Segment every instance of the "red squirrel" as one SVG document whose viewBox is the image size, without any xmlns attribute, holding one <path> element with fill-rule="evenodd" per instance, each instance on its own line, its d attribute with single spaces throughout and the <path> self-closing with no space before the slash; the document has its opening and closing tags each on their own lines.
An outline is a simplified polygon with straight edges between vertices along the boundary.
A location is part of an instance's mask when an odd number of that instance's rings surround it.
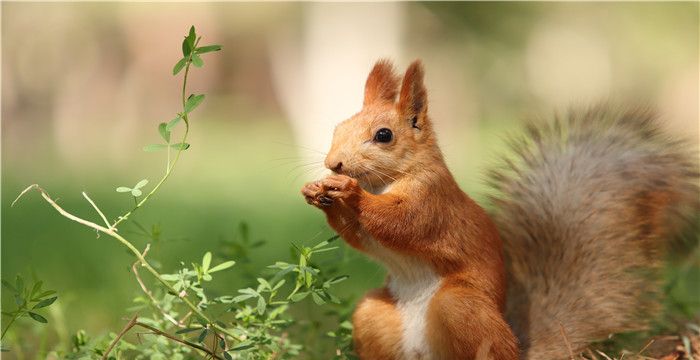
<svg viewBox="0 0 700 360">
<path fill-rule="evenodd" d="M 362 110 L 337 126 L 324 165 L 334 173 L 301 189 L 306 201 L 324 211 L 331 227 L 351 246 L 382 263 L 389 273 L 384 287 L 369 292 L 357 305 L 352 318 L 354 347 L 361 359 L 556 359 L 569 357 L 568 347 L 580 352 L 590 341 L 601 339 L 611 333 L 641 328 L 648 323 L 638 312 L 654 312 L 654 301 L 642 294 L 654 293 L 655 282 L 633 270 L 656 270 L 666 243 L 681 227 L 684 218 L 696 214 L 698 167 L 677 143 L 664 139 L 652 125 L 653 115 L 640 111 L 616 112 L 601 106 L 542 127 L 531 126 L 523 139 L 513 142 L 517 158 L 505 157 L 503 166 L 490 173 L 493 208 L 491 216 L 461 190 L 444 162 L 428 112 L 428 101 L 421 61 L 411 63 L 401 81 L 388 60 L 378 61 L 367 78 Z"/>
</svg>

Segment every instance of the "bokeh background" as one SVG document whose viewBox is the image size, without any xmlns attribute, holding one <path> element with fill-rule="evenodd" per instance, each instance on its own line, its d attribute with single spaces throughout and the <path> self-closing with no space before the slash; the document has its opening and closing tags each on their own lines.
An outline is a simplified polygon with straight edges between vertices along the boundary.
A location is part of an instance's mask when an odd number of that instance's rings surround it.
<svg viewBox="0 0 700 360">
<path fill-rule="evenodd" d="M 144 177 L 154 182 L 164 170 L 164 153 L 143 153 L 142 145 L 158 142 L 157 123 L 170 120 L 179 108 L 180 78 L 171 75 L 172 66 L 180 57 L 180 43 L 190 25 L 195 25 L 206 43 L 223 44 L 223 52 L 204 55 L 205 67 L 191 72 L 191 92 L 206 93 L 206 101 L 192 114 L 191 143 L 174 174 L 154 200 L 134 218 L 147 229 L 156 224 L 163 230 L 152 254 L 166 269 L 196 260 L 209 249 L 221 259 L 228 255 L 227 242 L 235 238 L 240 221 L 248 223 L 253 238 L 267 241 L 251 255 L 250 269 L 258 269 L 278 259 L 287 259 L 291 242 L 310 244 L 332 235 L 320 212 L 306 205 L 298 191 L 303 183 L 324 173 L 319 163 L 330 142 L 333 125 L 360 109 L 365 77 L 375 60 L 388 56 L 402 70 L 416 57 L 425 62 L 431 110 L 447 160 L 463 188 L 479 200 L 483 199 L 482 172 L 503 148 L 504 135 L 515 132 L 523 119 L 563 112 L 569 106 L 604 101 L 622 104 L 651 104 L 657 107 L 665 128 L 698 144 L 698 3 L 280 3 L 2 3 L 2 277 L 36 274 L 61 295 L 48 316 L 53 328 L 18 325 L 21 331 L 35 332 L 45 347 L 68 342 L 69 335 L 81 328 L 93 333 L 119 330 L 133 296 L 140 291 L 128 268 L 133 260 L 116 242 L 60 217 L 35 194 L 27 197 L 12 209 L 9 204 L 28 184 L 39 183 L 68 210 L 98 220 L 79 192 L 86 190 L 111 218 L 129 209 L 133 199 L 113 190 L 118 186 L 131 186 Z M 344 272 L 352 276 L 342 287 L 340 295 L 359 297 L 365 290 L 382 284 L 385 271 L 359 254 L 346 248 L 342 254 Z M 228 271 L 216 286 L 231 289 L 248 281 L 239 271 Z M 148 241 L 132 223 L 122 228 L 142 248 Z M 700 299 L 700 286 L 676 290 Z M 688 283 L 700 282 L 697 270 Z"/>
</svg>

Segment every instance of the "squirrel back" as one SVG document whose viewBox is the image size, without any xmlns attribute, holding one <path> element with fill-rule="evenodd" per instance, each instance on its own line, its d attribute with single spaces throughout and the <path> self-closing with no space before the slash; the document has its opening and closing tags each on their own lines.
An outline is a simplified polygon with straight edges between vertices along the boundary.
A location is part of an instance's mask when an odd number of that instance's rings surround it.
<svg viewBox="0 0 700 360">
<path fill-rule="evenodd" d="M 659 311 L 659 271 L 670 243 L 698 211 L 698 172 L 697 155 L 685 150 L 685 144 L 667 139 L 655 124 L 655 115 L 649 110 L 616 110 L 603 105 L 583 111 L 570 111 L 566 117 L 544 125 L 528 125 L 526 135 L 510 143 L 516 157 L 504 158 L 501 167 L 490 172 L 489 181 L 494 190 L 491 215 L 496 223 L 504 244 L 508 277 L 507 317 L 521 343 L 524 359 L 555 359 L 569 357 L 569 344 L 576 353 L 592 341 L 605 339 L 611 333 L 644 329 Z"/>
</svg>

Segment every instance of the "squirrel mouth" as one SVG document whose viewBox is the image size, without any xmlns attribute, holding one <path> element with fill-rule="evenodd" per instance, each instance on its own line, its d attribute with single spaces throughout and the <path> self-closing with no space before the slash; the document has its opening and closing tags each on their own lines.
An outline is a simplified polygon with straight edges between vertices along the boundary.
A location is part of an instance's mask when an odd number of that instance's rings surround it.
<svg viewBox="0 0 700 360">
<path fill-rule="evenodd" d="M 364 171 L 366 172 L 356 173 L 346 173 L 346 175 L 352 178 L 358 179 L 359 181 L 359 178 L 365 176 L 369 174 L 369 171 Z"/>
</svg>

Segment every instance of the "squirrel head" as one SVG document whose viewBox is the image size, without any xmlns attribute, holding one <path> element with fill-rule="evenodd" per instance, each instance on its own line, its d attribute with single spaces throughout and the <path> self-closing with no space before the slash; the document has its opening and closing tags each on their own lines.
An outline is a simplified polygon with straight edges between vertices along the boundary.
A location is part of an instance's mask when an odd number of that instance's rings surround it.
<svg viewBox="0 0 700 360">
<path fill-rule="evenodd" d="M 402 177 L 422 168 L 436 156 L 440 156 L 436 144 L 431 122 L 427 114 L 427 94 L 423 81 L 424 74 L 422 63 L 417 59 L 408 68 L 402 80 L 395 74 L 392 64 L 387 60 L 380 60 L 375 64 L 366 81 L 363 107 L 361 111 L 339 124 L 335 129 L 331 148 L 325 160 L 326 167 L 334 172 L 355 178 L 367 187 L 377 189 L 388 185 Z M 401 80 L 400 92 L 398 89 Z"/>
</svg>

